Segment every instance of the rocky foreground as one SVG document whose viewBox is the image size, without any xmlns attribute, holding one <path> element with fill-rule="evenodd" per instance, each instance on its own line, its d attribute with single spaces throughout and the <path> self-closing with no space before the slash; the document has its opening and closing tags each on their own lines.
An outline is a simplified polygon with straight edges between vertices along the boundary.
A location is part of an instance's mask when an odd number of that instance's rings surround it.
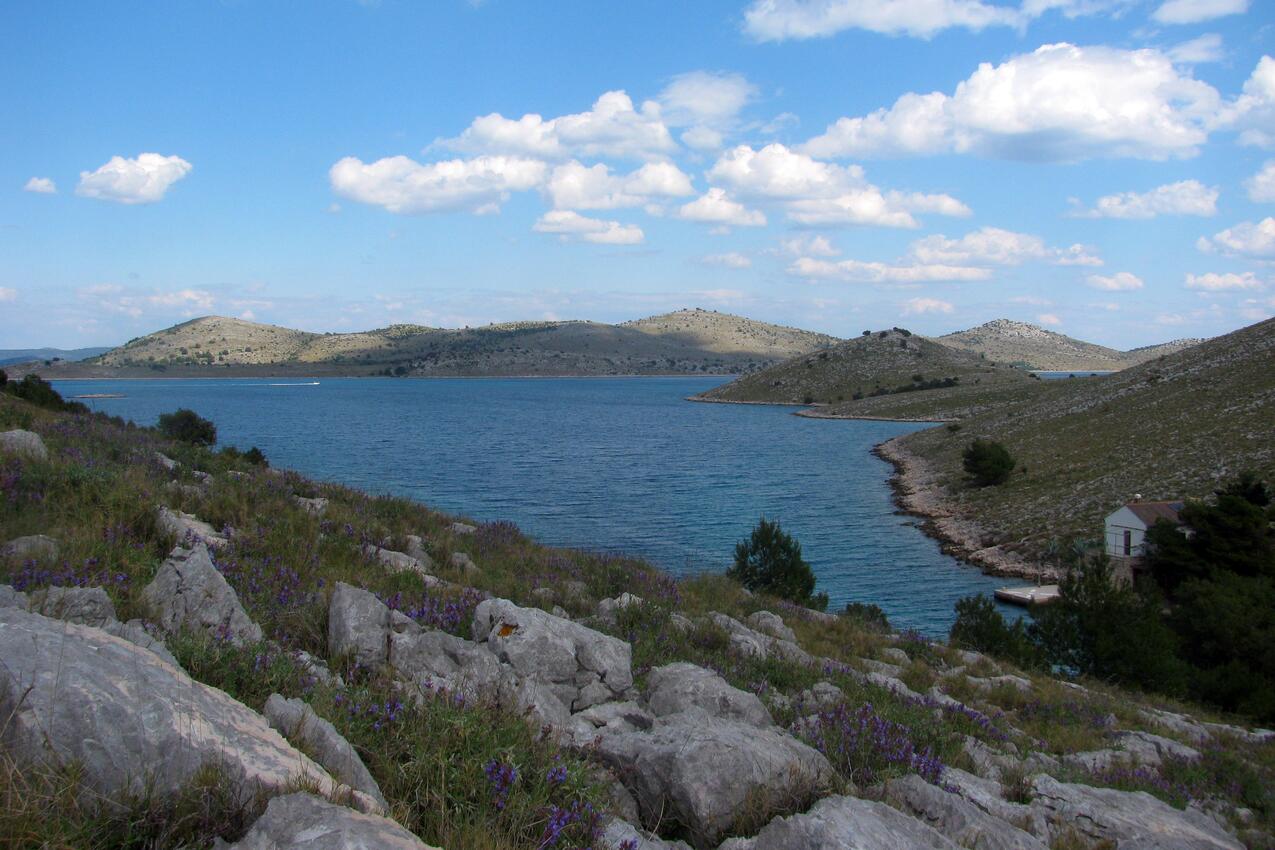
<svg viewBox="0 0 1275 850">
<path fill-rule="evenodd" d="M 470 525 L 392 500 L 377 500 L 273 470 L 240 468 L 202 450 L 179 450 L 96 421 L 31 416 L 30 427 L 0 434 L 5 507 L 0 596 L 0 717 L 11 801 L 21 776 L 72 770 L 84 813 L 179 798 L 215 771 L 241 818 L 204 830 L 194 842 L 241 848 L 599 847 L 795 850 L 806 848 L 1230 848 L 1271 846 L 1270 778 L 1275 734 L 1183 713 L 1102 686 L 1028 676 L 978 654 L 744 593 L 713 577 L 678 584 L 639 565 L 538 548 L 504 524 Z M 126 474 L 140 507 L 123 508 L 102 479 L 59 490 L 54 477 L 82 468 Z M 479 775 L 472 792 L 410 771 L 433 751 L 448 752 L 449 769 Z M 71 522 L 126 510 L 133 524 L 122 547 L 96 526 L 81 536 Z M 50 534 L 11 535 L 39 519 Z M 528 819 L 517 834 L 511 820 L 521 805 Z M 447 820 L 431 819 L 430 806 L 451 807 Z"/>
</svg>

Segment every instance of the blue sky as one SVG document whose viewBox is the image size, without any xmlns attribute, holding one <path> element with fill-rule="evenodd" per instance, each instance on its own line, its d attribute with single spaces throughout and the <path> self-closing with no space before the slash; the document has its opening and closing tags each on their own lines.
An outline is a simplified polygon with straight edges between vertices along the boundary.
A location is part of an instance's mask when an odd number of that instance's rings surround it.
<svg viewBox="0 0 1275 850">
<path fill-rule="evenodd" d="M 779 0 L 632 4 L 347 0 L 92 4 L 14 0 L 0 12 L 0 347 L 110 345 L 201 314 L 231 315 L 317 331 L 361 330 L 399 322 L 451 327 L 539 317 L 622 321 L 689 305 L 845 335 L 888 325 L 939 334 L 1005 315 L 1120 348 L 1225 332 L 1275 314 L 1275 6 L 1267 0 Z"/>
</svg>

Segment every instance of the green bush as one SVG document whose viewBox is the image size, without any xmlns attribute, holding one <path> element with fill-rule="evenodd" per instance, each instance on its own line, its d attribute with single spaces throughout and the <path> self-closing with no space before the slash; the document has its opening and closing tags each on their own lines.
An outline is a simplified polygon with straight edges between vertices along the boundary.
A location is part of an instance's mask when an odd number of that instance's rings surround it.
<svg viewBox="0 0 1275 850">
<path fill-rule="evenodd" d="M 1039 666 L 1041 658 L 1040 651 L 1032 641 L 1023 620 L 1008 624 L 991 599 L 984 595 L 974 595 L 958 600 L 955 605 L 956 619 L 950 631 L 949 640 L 951 645 L 983 653 L 1008 660 L 1020 667 L 1029 668 Z"/>
<path fill-rule="evenodd" d="M 855 620 L 861 624 L 873 629 L 885 632 L 891 630 L 887 615 L 878 605 L 869 603 L 848 602 L 845 607 L 843 612 L 845 616 Z"/>
<path fill-rule="evenodd" d="M 769 593 L 794 602 L 821 610 L 827 606 L 827 594 L 814 594 L 816 579 L 808 563 L 803 559 L 800 543 L 783 531 L 778 522 L 771 522 L 762 517 L 748 539 L 737 543 L 734 562 L 727 575 L 751 591 Z"/>
<path fill-rule="evenodd" d="M 1015 460 L 1004 446 L 994 441 L 989 440 L 975 439 L 966 449 L 963 454 L 963 464 L 973 483 L 979 487 L 998 485 L 1007 481 L 1015 466 Z"/>
<path fill-rule="evenodd" d="M 244 459 L 253 465 L 265 468 L 269 467 L 269 463 L 263 452 L 258 447 L 254 446 L 243 454 Z"/>
<path fill-rule="evenodd" d="M 43 408 L 56 411 L 81 413 L 89 411 L 86 406 L 78 402 L 68 402 L 45 380 L 33 374 L 28 374 L 22 380 L 15 382 L 5 382 L 4 387 L 5 392 Z"/>
<path fill-rule="evenodd" d="M 210 421 L 201 417 L 192 410 L 183 408 L 170 413 L 160 415 L 158 423 L 159 430 L 165 435 L 173 439 L 199 446 L 210 446 L 215 444 L 217 440 L 216 426 Z"/>
</svg>

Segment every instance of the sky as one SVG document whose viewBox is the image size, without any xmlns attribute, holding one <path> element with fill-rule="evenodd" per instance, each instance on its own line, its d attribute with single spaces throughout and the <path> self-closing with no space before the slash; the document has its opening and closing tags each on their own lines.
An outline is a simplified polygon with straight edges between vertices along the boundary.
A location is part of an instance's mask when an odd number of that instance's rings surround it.
<svg viewBox="0 0 1275 850">
<path fill-rule="evenodd" d="M 454 328 L 530 318 L 623 321 L 695 305 L 843 336 L 892 325 L 936 335 L 1005 316 L 1119 348 L 1221 334 L 1275 314 L 1275 0 L 758 0 L 618 3 L 494 0 L 236 0 L 110 4 L 9 0 L 0 7 L 0 348 L 112 345 L 200 315 L 225 315 L 316 331 L 358 331 L 402 322 Z"/>
</svg>

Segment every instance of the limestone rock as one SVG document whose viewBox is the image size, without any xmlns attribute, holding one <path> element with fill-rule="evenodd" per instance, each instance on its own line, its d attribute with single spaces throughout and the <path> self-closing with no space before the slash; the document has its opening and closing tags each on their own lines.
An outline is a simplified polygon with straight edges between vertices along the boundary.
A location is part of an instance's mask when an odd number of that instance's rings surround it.
<svg viewBox="0 0 1275 850">
<path fill-rule="evenodd" d="M 710 612 L 709 619 L 728 633 L 732 650 L 741 655 L 763 659 L 774 656 L 793 663 L 809 665 L 815 660 L 793 641 L 774 637 L 751 628 L 729 616 L 718 612 Z"/>
<path fill-rule="evenodd" d="M 21 429 L 15 429 L 0 433 L 0 452 L 7 453 L 30 460 L 43 461 L 48 460 L 48 451 L 40 435 L 33 432 Z"/>
<path fill-rule="evenodd" d="M 902 698 L 918 701 L 923 701 L 923 697 L 897 678 L 877 672 L 869 672 L 866 677 L 867 682 L 883 688 Z"/>
<path fill-rule="evenodd" d="M 320 497 L 309 498 L 298 496 L 294 496 L 294 502 L 309 514 L 315 516 L 320 516 L 325 512 L 328 505 L 328 499 Z"/>
<path fill-rule="evenodd" d="M 906 666 L 911 663 L 911 659 L 907 652 L 900 648 L 896 647 L 886 647 L 879 650 L 879 654 L 889 662 L 901 666 Z"/>
<path fill-rule="evenodd" d="M 389 663 L 406 678 L 426 689 L 444 687 L 470 695 L 489 689 L 504 682 L 505 674 L 495 656 L 480 645 L 441 631 L 423 631 L 394 633 L 389 636 Z"/>
<path fill-rule="evenodd" d="M 29 602 L 27 595 L 23 592 L 17 591 L 10 585 L 0 585 L 0 608 L 16 607 L 22 610 L 26 610 Z"/>
<path fill-rule="evenodd" d="M 603 850 L 691 850 L 690 846 L 681 841 L 665 841 L 647 832 L 638 829 L 626 821 L 616 818 L 611 820 L 603 830 L 602 843 Z"/>
<path fill-rule="evenodd" d="M 426 587 L 431 587 L 440 583 L 437 578 L 429 574 L 422 562 L 408 554 L 378 547 L 370 544 L 362 546 L 362 551 L 365 556 L 379 563 L 392 573 L 407 572 L 412 572 L 420 576 L 424 581 Z"/>
<path fill-rule="evenodd" d="M 627 591 L 614 598 L 605 598 L 599 601 L 594 614 L 603 622 L 613 626 L 617 620 L 617 612 L 631 606 L 643 604 L 644 600 L 640 597 Z"/>
<path fill-rule="evenodd" d="M 943 770 L 942 780 L 944 789 L 961 797 L 993 817 L 1005 822 L 1018 825 L 1037 838 L 1046 841 L 1049 836 L 1049 829 L 1045 819 L 1041 813 L 1027 805 L 1011 802 L 1004 798 L 1002 786 L 998 782 L 981 777 L 953 767 L 948 767 Z"/>
<path fill-rule="evenodd" d="M 103 630 L 114 636 L 125 640 L 151 652 L 166 662 L 180 669 L 181 666 L 168 649 L 164 642 L 150 633 L 141 620 L 133 619 L 126 622 L 111 621 L 102 626 Z"/>
<path fill-rule="evenodd" d="M 958 846 L 927 825 L 882 803 L 842 796 L 832 796 L 821 800 L 805 813 L 774 819 L 747 845 L 750 850 L 892 850 L 958 850 Z"/>
<path fill-rule="evenodd" d="M 159 506 L 157 513 L 157 528 L 161 533 L 175 540 L 179 546 L 191 542 L 201 542 L 212 548 L 218 548 L 228 544 L 228 538 L 220 533 L 209 524 L 200 520 L 193 515 L 169 509 L 165 506 Z"/>
<path fill-rule="evenodd" d="M 457 521 L 450 524 L 447 528 L 451 533 L 459 535 L 471 535 L 477 531 L 476 526 Z"/>
<path fill-rule="evenodd" d="M 967 677 L 968 682 L 981 691 L 989 691 L 998 687 L 1009 687 L 1021 693 L 1027 694 L 1031 692 L 1033 688 L 1031 681 L 1023 677 L 1012 675 L 1002 675 L 983 678 Z"/>
<path fill-rule="evenodd" d="M 383 811 L 388 811 L 388 805 L 378 785 L 351 744 L 340 734 L 330 722 L 317 715 L 309 705 L 300 699 L 288 699 L 273 693 L 264 705 L 263 714 L 271 726 L 291 742 L 302 747 L 338 781 L 371 797 Z"/>
<path fill-rule="evenodd" d="M 1046 850 L 1046 845 L 1034 836 L 987 813 L 955 793 L 951 793 L 927 782 L 919 776 L 911 774 L 889 782 L 886 788 L 885 800 L 902 811 L 911 815 L 968 850 Z"/>
<path fill-rule="evenodd" d="M 357 663 L 364 666 L 373 666 L 385 663 L 388 658 L 388 645 L 390 630 L 390 609 L 368 591 L 338 581 L 329 604 L 328 643 L 329 657 L 336 657 L 352 652 Z"/>
<path fill-rule="evenodd" d="M 795 633 L 784 622 L 781 617 L 769 611 L 762 610 L 752 613 L 745 618 L 745 623 L 755 630 L 779 639 L 790 641 L 795 643 L 797 639 Z"/>
<path fill-rule="evenodd" d="M 180 465 L 178 462 L 159 451 L 153 451 L 153 459 L 164 469 L 171 472 L 176 470 Z"/>
<path fill-rule="evenodd" d="M 0 559 L 48 561 L 56 560 L 60 551 L 56 540 L 45 535 L 31 535 L 12 539 L 0 547 Z"/>
<path fill-rule="evenodd" d="M 713 717 L 733 719 L 763 728 L 772 726 L 773 722 L 769 712 L 757 696 L 733 687 L 716 673 L 686 662 L 677 662 L 654 669 L 649 673 L 646 700 L 655 716 L 662 717 L 678 713 L 692 707 L 698 707 Z"/>
<path fill-rule="evenodd" d="M 828 710 L 845 701 L 844 692 L 837 686 L 825 681 L 817 683 L 810 688 L 799 693 L 797 699 L 801 712 Z"/>
<path fill-rule="evenodd" d="M 234 591 L 213 564 L 206 545 L 200 541 L 191 549 L 175 548 L 159 569 L 153 581 L 143 590 L 142 597 L 152 611 L 157 624 L 163 632 L 170 634 L 185 628 L 199 629 L 239 646 L 260 641 L 263 637 L 261 628 L 247 616 Z"/>
<path fill-rule="evenodd" d="M 31 593 L 29 599 L 28 610 L 52 618 L 85 625 L 100 627 L 116 621 L 115 610 L 112 601 L 101 587 L 49 587 Z"/>
<path fill-rule="evenodd" d="M 306 793 L 295 793 L 270 799 L 265 812 L 239 842 L 228 846 L 227 850 L 434 850 L 393 820 L 373 814 L 363 814 Z"/>
<path fill-rule="evenodd" d="M 467 579 L 471 579 L 478 575 L 480 571 L 478 566 L 467 553 L 461 552 L 453 552 L 449 559 L 449 563 L 452 568 L 458 570 Z"/>
<path fill-rule="evenodd" d="M 199 683 L 154 654 L 99 629 L 61 622 L 14 608 L 0 609 L 0 714 L 7 718 L 2 745 L 21 761 L 62 765 L 79 763 L 85 785 L 107 800 L 151 790 L 163 797 L 177 792 L 206 764 L 220 764 L 233 786 L 244 791 L 286 789 L 302 778 L 326 794 L 338 792 L 338 785 L 316 764 L 292 747 L 257 714 L 219 690 Z"/>
</svg>

